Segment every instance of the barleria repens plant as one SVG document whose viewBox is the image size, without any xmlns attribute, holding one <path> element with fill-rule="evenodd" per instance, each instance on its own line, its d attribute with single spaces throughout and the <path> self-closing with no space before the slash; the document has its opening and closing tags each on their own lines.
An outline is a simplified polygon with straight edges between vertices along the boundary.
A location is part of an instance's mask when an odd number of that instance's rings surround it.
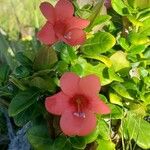
<svg viewBox="0 0 150 150">
<path fill-rule="evenodd" d="M 50 0 L 44 1 L 38 0 L 33 2 L 29 0 L 25 2 L 14 0 L 8 7 L 6 1 L 0 2 L 3 9 L 0 10 L 0 20 L 2 20 L 0 27 L 0 113 L 0 145 L 1 149 L 9 149 L 20 150 L 20 145 L 23 145 L 21 150 L 27 150 L 31 149 L 40 150 L 139 150 L 150 149 L 150 45 L 150 0 Z M 12 15 L 11 20 L 5 12 L 7 7 L 9 8 L 7 13 Z M 13 119 L 8 119 L 7 110 L 9 115 Z M 19 140 L 19 136 L 24 138 Z"/>
</svg>

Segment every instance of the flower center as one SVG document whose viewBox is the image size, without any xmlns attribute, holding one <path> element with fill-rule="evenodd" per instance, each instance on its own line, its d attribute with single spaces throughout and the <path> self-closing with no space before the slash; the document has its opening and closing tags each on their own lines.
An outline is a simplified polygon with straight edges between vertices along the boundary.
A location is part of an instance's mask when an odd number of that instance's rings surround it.
<svg viewBox="0 0 150 150">
<path fill-rule="evenodd" d="M 64 38 L 70 40 L 72 35 L 72 32 L 68 32 L 68 33 L 64 35 Z"/>
<path fill-rule="evenodd" d="M 78 96 L 74 96 L 73 99 L 71 99 L 72 104 L 75 106 L 75 112 L 73 112 L 73 115 L 80 118 L 85 118 L 86 116 L 84 110 L 87 108 L 88 104 L 88 99 L 85 97 L 81 95 L 76 95 Z"/>
<path fill-rule="evenodd" d="M 66 28 L 66 23 L 59 20 L 55 22 L 54 29 L 57 37 L 60 38 L 65 34 Z"/>
</svg>

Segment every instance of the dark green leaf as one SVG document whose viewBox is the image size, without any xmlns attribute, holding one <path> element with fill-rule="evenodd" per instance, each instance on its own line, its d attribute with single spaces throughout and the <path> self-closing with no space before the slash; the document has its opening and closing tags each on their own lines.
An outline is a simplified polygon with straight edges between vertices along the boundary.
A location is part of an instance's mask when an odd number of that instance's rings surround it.
<svg viewBox="0 0 150 150">
<path fill-rule="evenodd" d="M 8 65 L 4 64 L 2 65 L 0 65 L 0 82 L 4 82 L 8 77 L 9 73 L 10 70 Z"/>
<path fill-rule="evenodd" d="M 14 116 L 20 113 L 26 109 L 30 106 L 37 101 L 37 98 L 39 94 L 39 93 L 40 92 L 35 89 L 28 89 L 28 90 L 20 92 L 12 99 L 10 104 L 9 107 L 9 114 L 10 116 Z"/>
<path fill-rule="evenodd" d="M 70 140 L 71 143 L 74 148 L 83 149 L 86 147 L 86 140 L 82 137 L 71 137 Z"/>
<path fill-rule="evenodd" d="M 48 130 L 46 126 L 42 125 L 36 125 L 38 126 L 33 126 L 33 127 L 29 129 L 28 134 L 27 132 L 28 139 L 31 144 L 35 149 L 36 150 L 51 150 L 52 148 L 52 141 L 48 133 Z"/>
<path fill-rule="evenodd" d="M 36 57 L 34 61 L 33 68 L 38 71 L 40 70 L 44 70 L 49 69 L 56 63 L 58 59 L 57 60 L 57 55 L 53 48 L 51 47 L 45 47 L 43 48 L 38 52 Z"/>
</svg>

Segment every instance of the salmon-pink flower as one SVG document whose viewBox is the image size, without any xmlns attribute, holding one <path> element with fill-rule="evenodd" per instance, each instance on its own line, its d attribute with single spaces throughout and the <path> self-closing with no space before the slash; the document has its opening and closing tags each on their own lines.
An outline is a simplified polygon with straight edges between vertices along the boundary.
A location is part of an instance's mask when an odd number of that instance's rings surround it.
<svg viewBox="0 0 150 150">
<path fill-rule="evenodd" d="M 53 114 L 57 115 L 61 115 L 60 122 L 60 126 L 64 134 L 71 136 L 77 135 L 79 136 L 83 136 L 87 135 L 93 131 L 95 129 L 96 125 L 96 118 L 95 113 L 100 114 L 106 114 L 110 113 L 110 109 L 109 108 L 103 101 L 99 99 L 98 95 L 100 88 L 100 84 L 99 79 L 97 76 L 93 75 L 89 75 L 82 78 L 71 72 L 68 72 L 63 75 L 60 79 L 60 86 L 62 91 L 52 96 L 46 98 L 45 105 L 47 111 Z"/>
<path fill-rule="evenodd" d="M 84 43 L 86 37 L 84 32 L 82 29 L 86 28 L 89 24 L 90 22 L 87 20 L 83 19 L 73 16 L 74 12 L 74 8 L 72 4 L 69 0 L 59 0 L 54 8 L 50 3 L 46 2 L 41 3 L 40 8 L 42 13 L 45 17 L 47 20 L 46 24 L 42 27 L 42 29 L 38 32 L 37 37 L 40 41 L 47 45 L 52 44 L 58 41 L 63 41 L 68 44 L 72 46 L 79 45 Z"/>
</svg>

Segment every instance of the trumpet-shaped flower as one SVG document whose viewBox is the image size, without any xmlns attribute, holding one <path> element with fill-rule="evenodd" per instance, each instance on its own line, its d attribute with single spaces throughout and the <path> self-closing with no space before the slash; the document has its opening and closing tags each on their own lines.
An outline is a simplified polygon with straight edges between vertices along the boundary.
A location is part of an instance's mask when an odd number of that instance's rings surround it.
<svg viewBox="0 0 150 150">
<path fill-rule="evenodd" d="M 110 109 L 109 108 L 98 96 L 98 95 L 100 88 L 100 84 L 99 79 L 97 76 L 93 75 L 89 75 L 82 78 L 71 72 L 68 72 L 63 75 L 60 80 L 60 84 L 61 90 L 60 92 L 52 96 L 46 98 L 45 105 L 47 111 L 53 114 L 57 115 L 61 115 L 60 122 L 60 126 L 64 134 L 71 136 L 75 135 L 82 136 L 88 135 L 90 133 L 95 129 L 96 125 L 96 115 L 94 114 L 106 114 L 110 113 Z"/>
<path fill-rule="evenodd" d="M 40 41 L 47 45 L 52 44 L 58 41 L 63 41 L 68 44 L 72 46 L 83 44 L 86 38 L 85 34 L 83 30 L 85 28 L 89 25 L 90 22 L 88 20 L 82 19 L 78 17 L 73 16 L 74 12 L 74 8 L 72 4 L 69 0 L 59 0 L 54 8 L 50 3 L 46 2 L 41 3 L 40 8 L 40 9 L 42 13 L 45 17 L 47 19 L 46 23 L 39 32 L 38 31 L 37 37 Z"/>
</svg>

